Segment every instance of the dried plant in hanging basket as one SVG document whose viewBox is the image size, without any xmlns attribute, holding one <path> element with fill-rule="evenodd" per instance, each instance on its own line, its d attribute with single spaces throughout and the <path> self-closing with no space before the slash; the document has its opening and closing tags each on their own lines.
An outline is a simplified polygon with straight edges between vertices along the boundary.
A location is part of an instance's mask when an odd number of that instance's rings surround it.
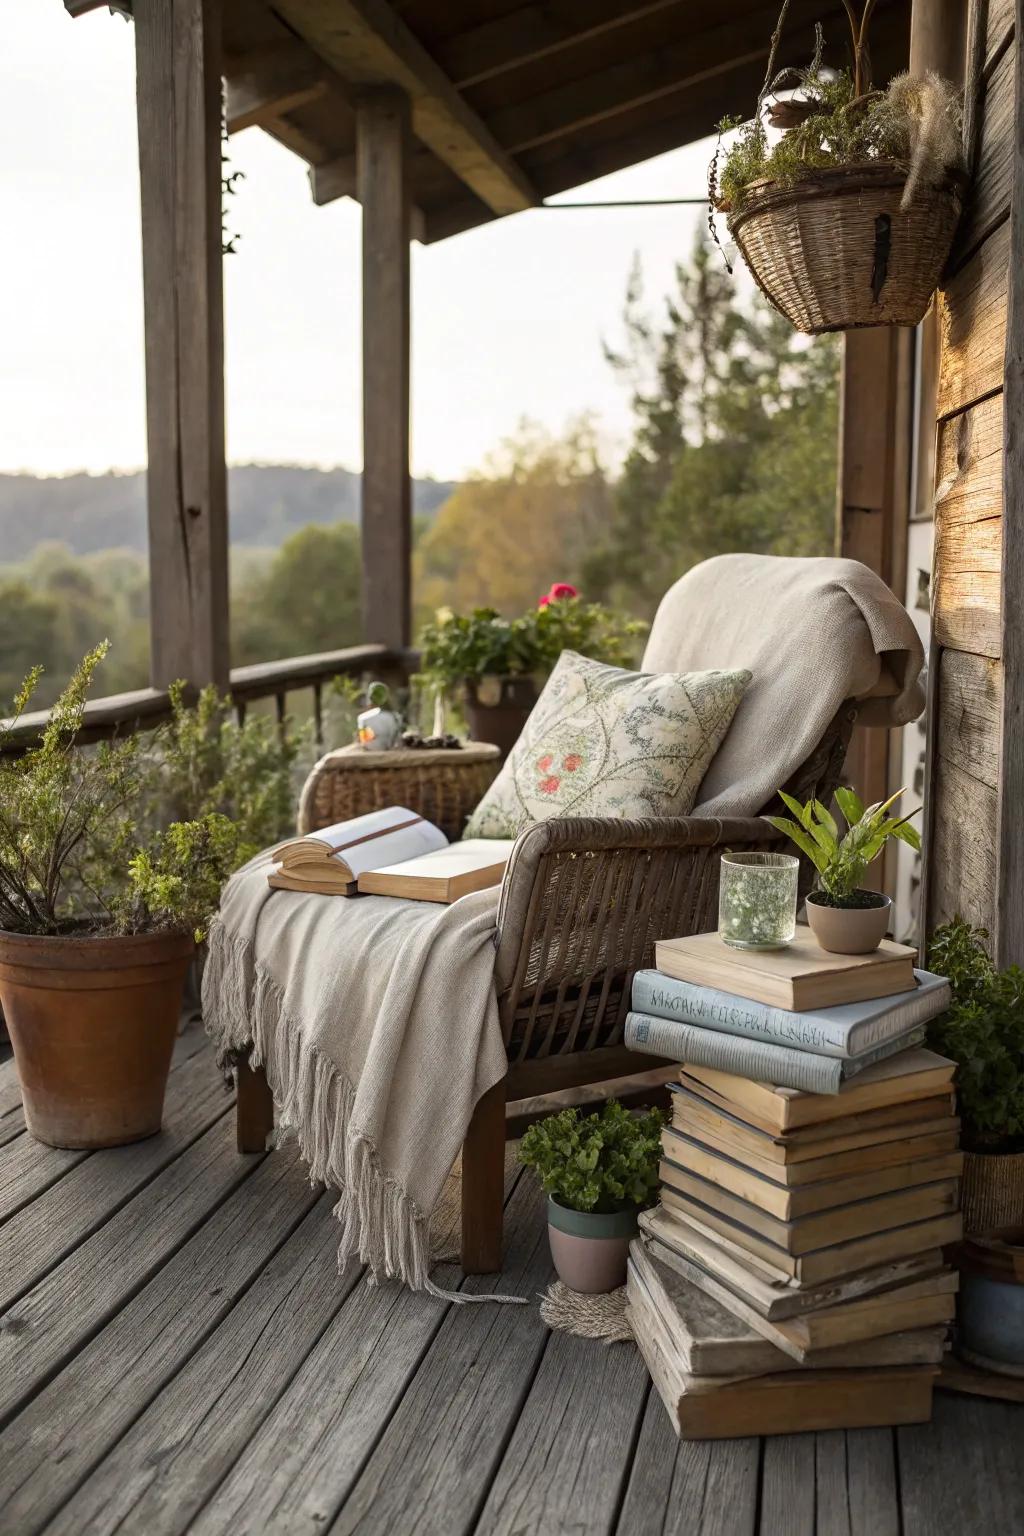
<svg viewBox="0 0 1024 1536">
<path fill-rule="evenodd" d="M 923 318 L 948 256 L 961 211 L 963 178 L 959 99 L 953 87 L 935 75 L 897 77 L 884 92 L 871 89 L 866 31 L 873 4 L 868 0 L 859 17 L 848 2 L 854 60 L 853 76 L 828 74 L 822 67 L 822 33 L 809 69 L 774 73 L 775 55 L 789 0 L 785 0 L 773 37 L 769 65 L 755 115 L 724 155 L 717 149 L 708 180 L 713 209 L 727 214 L 728 229 L 762 293 L 800 332 L 812 334 L 882 325 L 914 325 Z M 769 104 L 771 93 L 794 83 L 803 95 Z M 785 130 L 777 142 L 770 143 L 765 123 Z M 721 131 L 739 126 L 727 120 Z"/>
</svg>

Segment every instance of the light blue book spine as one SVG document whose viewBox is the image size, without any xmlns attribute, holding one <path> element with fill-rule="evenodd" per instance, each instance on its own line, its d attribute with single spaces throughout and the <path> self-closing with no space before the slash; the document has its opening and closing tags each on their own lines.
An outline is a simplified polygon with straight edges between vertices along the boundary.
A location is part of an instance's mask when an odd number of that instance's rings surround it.
<svg viewBox="0 0 1024 1536">
<path fill-rule="evenodd" d="M 845 1059 L 854 1058 L 929 1021 L 949 1006 L 949 986 L 944 980 L 922 971 L 915 972 L 918 988 L 891 997 L 803 1012 L 792 1012 L 715 989 L 668 977 L 656 970 L 646 969 L 635 974 L 632 992 L 632 1007 L 637 1011 L 743 1037 L 781 1047 Z"/>
<path fill-rule="evenodd" d="M 925 1032 L 921 1026 L 856 1058 L 844 1060 L 803 1050 L 780 1046 L 683 1022 L 632 1011 L 625 1018 L 624 1041 L 625 1047 L 683 1063 L 716 1069 L 738 1076 L 813 1093 L 837 1094 L 843 1081 L 874 1062 L 921 1043 Z"/>
</svg>

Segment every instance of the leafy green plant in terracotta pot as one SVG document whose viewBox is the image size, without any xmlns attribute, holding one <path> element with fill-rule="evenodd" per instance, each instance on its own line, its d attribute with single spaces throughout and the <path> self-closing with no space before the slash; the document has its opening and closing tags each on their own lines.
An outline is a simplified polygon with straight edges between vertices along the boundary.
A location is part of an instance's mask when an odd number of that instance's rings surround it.
<svg viewBox="0 0 1024 1536">
<path fill-rule="evenodd" d="M 41 672 L 32 671 L 15 700 L 13 718 L 0 727 L 0 1000 L 13 1044 L 29 1132 L 50 1145 L 84 1148 L 117 1145 L 153 1134 L 160 1128 L 164 1093 L 187 968 L 237 857 L 239 831 L 231 820 L 213 812 L 196 821 L 176 823 L 139 847 L 133 814 L 145 780 L 137 737 L 86 748 L 76 745 L 91 679 L 107 650 L 106 644 L 87 654 L 58 700 L 38 745 L 16 755 L 10 729 L 28 705 Z"/>
<path fill-rule="evenodd" d="M 629 664 L 636 639 L 647 629 L 642 622 L 623 618 L 602 605 L 583 601 L 573 585 L 557 582 L 540 599 L 535 610 L 508 620 L 490 607 L 475 608 L 470 615 L 458 615 L 443 607 L 420 632 L 421 670 L 418 681 L 436 696 L 460 700 L 473 739 L 495 743 L 506 755 L 514 745 L 538 696 L 538 682 L 544 682 L 564 649 L 572 649 L 597 660 L 620 666 Z"/>
<path fill-rule="evenodd" d="M 892 898 L 861 886 L 868 868 L 892 837 L 920 850 L 920 836 L 907 817 L 891 817 L 887 813 L 903 791 L 866 808 L 852 789 L 840 787 L 835 794 L 837 806 L 847 826 L 842 834 L 835 818 L 821 802 L 813 798 L 803 805 L 783 791 L 781 797 L 794 819 L 770 815 L 766 819 L 790 838 L 810 860 L 818 873 L 818 885 L 806 898 L 807 920 L 820 946 L 832 953 L 857 954 L 875 951 L 888 929 Z"/>
<path fill-rule="evenodd" d="M 656 1202 L 662 1131 L 667 1119 L 658 1108 L 634 1116 L 616 1101 L 609 1101 L 600 1112 L 584 1115 L 577 1109 L 566 1109 L 531 1126 L 522 1139 L 519 1161 L 536 1171 L 548 1196 L 548 1226 L 552 1255 L 559 1277 L 572 1290 L 588 1293 L 608 1292 L 624 1283 L 629 1242 L 636 1232 L 638 1213 Z"/>
</svg>

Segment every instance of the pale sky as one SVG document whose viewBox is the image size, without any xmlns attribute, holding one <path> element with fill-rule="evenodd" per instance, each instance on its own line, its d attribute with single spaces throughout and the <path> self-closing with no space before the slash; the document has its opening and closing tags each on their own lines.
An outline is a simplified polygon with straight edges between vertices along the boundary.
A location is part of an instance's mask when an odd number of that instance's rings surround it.
<svg viewBox="0 0 1024 1536">
<path fill-rule="evenodd" d="M 143 337 L 132 26 L 103 10 L 72 21 L 59 0 L 0 0 L 0 203 L 5 215 L 0 254 L 0 470 L 50 474 L 140 467 L 145 461 Z M 673 261 L 688 252 L 702 209 L 672 207 L 568 212 L 529 211 L 413 252 L 413 461 L 415 473 L 456 479 L 478 464 L 525 415 L 558 432 L 581 411 L 595 412 L 612 459 L 628 434 L 627 400 L 601 355 L 601 337 L 615 338 L 632 253 L 641 253 L 652 300 L 670 286 Z M 360 211 L 349 199 L 316 209 L 310 199 L 305 164 L 254 127 L 231 139 L 231 163 L 247 175 L 229 206 L 229 228 L 240 235 L 238 253 L 225 260 L 227 444 L 229 460 L 360 466 Z M 693 196 L 703 192 L 709 147 L 705 142 L 564 194 L 564 199 Z"/>
</svg>

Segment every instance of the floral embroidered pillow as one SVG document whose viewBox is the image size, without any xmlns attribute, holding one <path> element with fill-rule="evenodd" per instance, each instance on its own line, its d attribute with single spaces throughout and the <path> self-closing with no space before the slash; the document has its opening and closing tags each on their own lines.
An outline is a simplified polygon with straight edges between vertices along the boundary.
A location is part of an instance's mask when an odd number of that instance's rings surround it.
<svg viewBox="0 0 1024 1536">
<path fill-rule="evenodd" d="M 557 816 L 643 817 L 687 814 L 692 810 L 702 779 L 729 726 L 752 675 L 747 671 L 707 671 L 684 674 L 628 672 L 565 650 L 560 657 L 510 756 L 468 822 L 465 837 L 513 837 L 529 823 Z"/>
</svg>

